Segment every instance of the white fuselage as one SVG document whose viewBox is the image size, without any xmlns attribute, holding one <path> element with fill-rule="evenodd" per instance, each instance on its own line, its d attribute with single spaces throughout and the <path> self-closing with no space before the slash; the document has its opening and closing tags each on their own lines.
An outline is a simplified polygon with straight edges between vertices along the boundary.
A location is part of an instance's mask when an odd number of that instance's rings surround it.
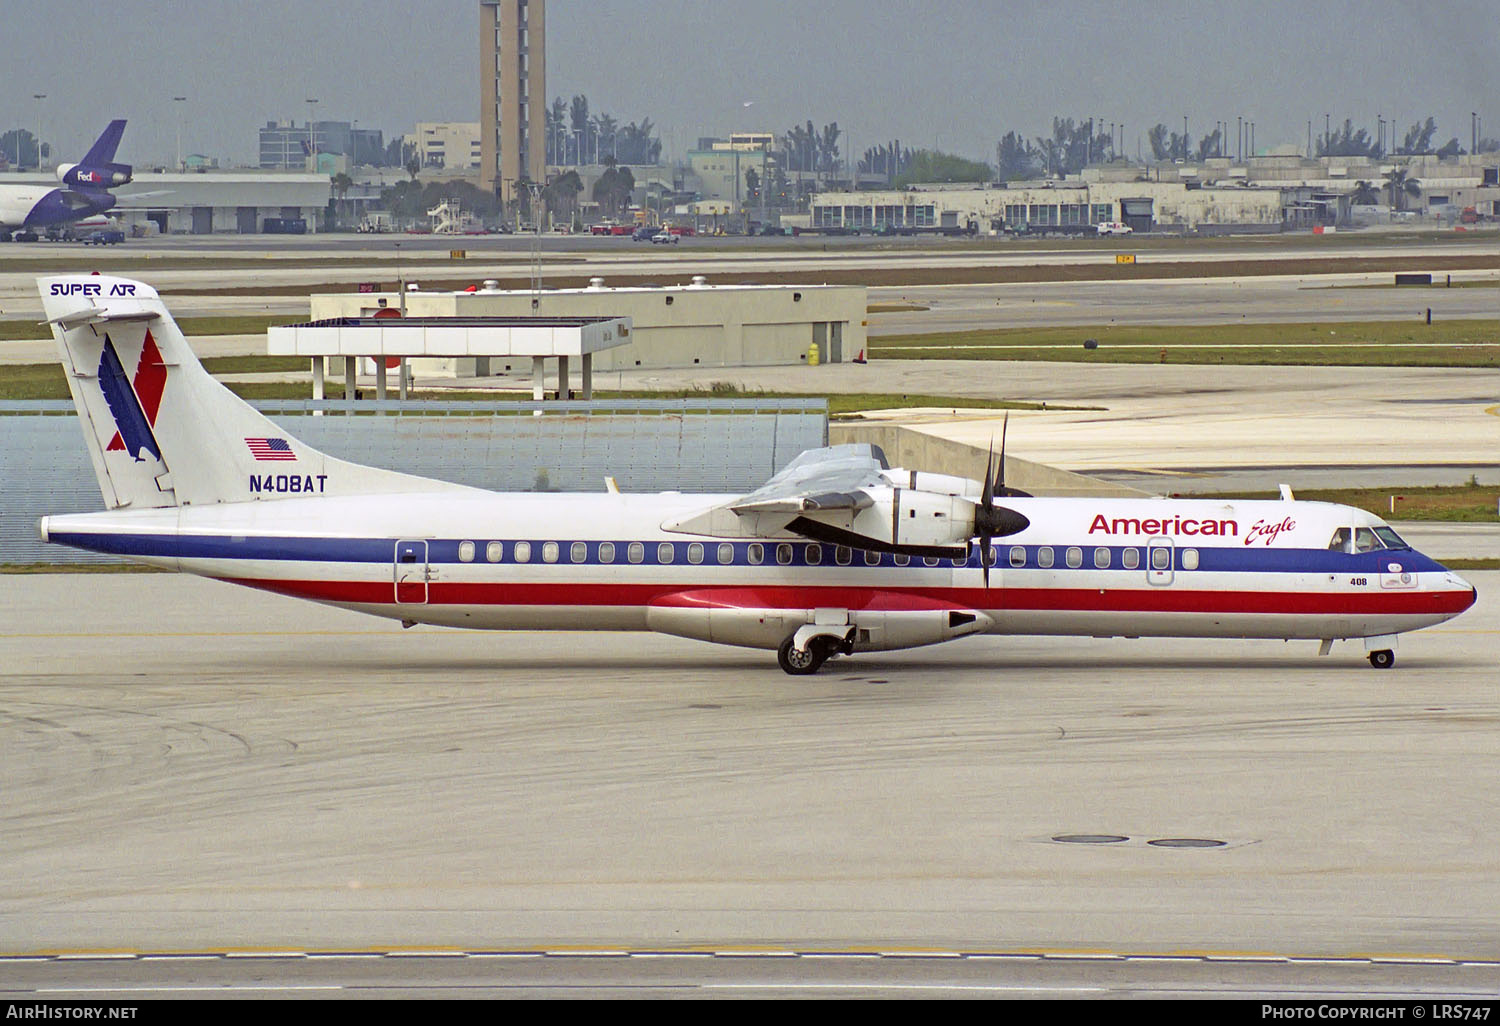
<svg viewBox="0 0 1500 1026">
<path fill-rule="evenodd" d="M 271 501 L 48 517 L 42 524 L 48 540 L 409 622 L 501 630 L 650 630 L 730 644 L 774 648 L 798 626 L 841 614 L 858 629 L 856 650 L 913 647 L 970 633 L 1331 639 L 1392 635 L 1446 621 L 1474 603 L 1470 584 L 1413 550 L 1329 551 L 1335 530 L 1381 524 L 1364 511 L 1318 503 L 1013 498 L 1001 501 L 1029 518 L 1030 528 L 996 542 L 987 588 L 977 545 L 967 559 L 907 557 L 861 551 L 799 539 L 717 539 L 664 531 L 661 525 L 734 497 L 695 495 L 543 495 L 477 493 L 299 498 Z"/>
</svg>

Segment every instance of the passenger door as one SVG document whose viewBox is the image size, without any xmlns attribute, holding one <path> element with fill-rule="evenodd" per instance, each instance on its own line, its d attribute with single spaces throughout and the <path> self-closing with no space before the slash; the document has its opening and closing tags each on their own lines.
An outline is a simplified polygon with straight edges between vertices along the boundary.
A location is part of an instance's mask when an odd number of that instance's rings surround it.
<svg viewBox="0 0 1500 1026">
<path fill-rule="evenodd" d="M 399 604 L 426 604 L 428 600 L 428 585 L 430 578 L 428 562 L 428 544 L 425 540 L 397 541 L 395 548 L 394 562 L 395 601 Z"/>
</svg>

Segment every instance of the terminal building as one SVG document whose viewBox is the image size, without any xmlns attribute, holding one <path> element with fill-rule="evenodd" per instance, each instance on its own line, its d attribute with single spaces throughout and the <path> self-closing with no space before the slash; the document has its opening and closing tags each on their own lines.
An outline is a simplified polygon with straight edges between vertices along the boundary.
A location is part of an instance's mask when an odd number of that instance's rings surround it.
<svg viewBox="0 0 1500 1026">
<path fill-rule="evenodd" d="M 801 227 L 845 231 L 924 229 L 988 232 L 1081 228 L 1107 221 L 1128 223 L 1134 231 L 1201 232 L 1265 231 L 1399 219 L 1449 225 L 1469 211 L 1480 217 L 1500 219 L 1500 154 L 1491 153 L 1443 160 L 1433 157 L 1307 159 L 1297 155 L 1263 155 L 1243 160 L 1211 159 L 1195 164 L 1115 164 L 1096 166 L 1062 179 L 986 184 L 922 184 L 882 191 L 829 191 L 816 194 Z M 1398 197 L 1393 215 L 1385 176 L 1400 168 L 1417 183 L 1417 194 Z M 1357 204 L 1364 185 L 1378 202 Z M 796 225 L 797 219 L 783 217 L 783 224 Z"/>
</svg>

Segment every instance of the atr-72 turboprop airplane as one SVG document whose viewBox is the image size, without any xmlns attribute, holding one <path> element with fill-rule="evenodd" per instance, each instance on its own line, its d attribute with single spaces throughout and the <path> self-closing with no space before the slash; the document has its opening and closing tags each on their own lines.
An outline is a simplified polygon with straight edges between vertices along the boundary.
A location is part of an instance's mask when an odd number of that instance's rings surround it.
<svg viewBox="0 0 1500 1026">
<path fill-rule="evenodd" d="M 402 621 L 479 629 L 648 631 L 775 651 L 788 674 L 813 674 L 829 656 L 924 646 L 975 634 L 1309 639 L 1326 654 L 1336 639 L 1363 639 L 1374 667 L 1392 666 L 1396 635 L 1447 621 L 1475 603 L 1470 584 L 1409 546 L 1381 519 L 1359 509 L 1314 502 L 1032 498 L 998 486 L 988 467 L 985 482 L 891 468 L 873 446 L 843 446 L 806 452 L 759 489 L 744 496 L 501 494 L 343 462 L 306 446 L 234 396 L 204 371 L 153 289 L 135 281 L 96 275 L 44 278 L 42 293 L 108 512 L 43 517 L 43 539 Z"/>
<path fill-rule="evenodd" d="M 132 166 L 113 162 L 127 122 L 122 119 L 112 121 L 80 162 L 60 165 L 56 171 L 63 188 L 22 185 L 0 185 L 0 233 L 17 229 L 32 229 L 76 222 L 102 213 L 116 206 L 116 197 L 107 190 L 132 182 Z"/>
</svg>

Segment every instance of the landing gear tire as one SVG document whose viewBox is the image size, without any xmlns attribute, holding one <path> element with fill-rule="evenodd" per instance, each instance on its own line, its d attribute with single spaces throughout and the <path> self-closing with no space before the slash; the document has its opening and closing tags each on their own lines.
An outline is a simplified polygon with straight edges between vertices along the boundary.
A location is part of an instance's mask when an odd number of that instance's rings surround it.
<svg viewBox="0 0 1500 1026">
<path fill-rule="evenodd" d="M 782 670 L 789 675 L 799 676 L 816 674 L 828 655 L 826 648 L 815 638 L 804 652 L 795 648 L 794 635 L 787 637 L 778 649 L 778 662 Z"/>
<path fill-rule="evenodd" d="M 1395 659 L 1395 653 L 1391 650 L 1377 650 L 1369 653 L 1368 659 L 1373 668 L 1382 670 L 1389 669 L 1394 665 Z"/>
</svg>

